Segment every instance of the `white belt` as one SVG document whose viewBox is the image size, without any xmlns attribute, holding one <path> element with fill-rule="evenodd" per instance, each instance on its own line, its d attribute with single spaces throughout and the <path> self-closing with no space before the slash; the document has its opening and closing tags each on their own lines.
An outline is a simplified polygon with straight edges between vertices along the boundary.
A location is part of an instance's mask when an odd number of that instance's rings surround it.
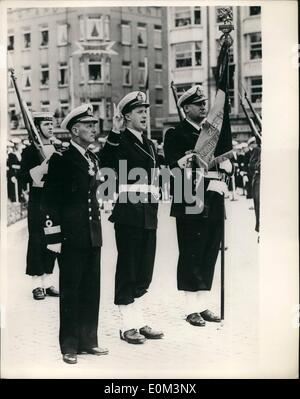
<svg viewBox="0 0 300 399">
<path fill-rule="evenodd" d="M 155 196 L 159 195 L 159 190 L 157 186 L 144 184 L 132 184 L 128 185 L 120 185 L 119 188 L 119 194 L 123 192 L 137 192 L 146 194 L 149 193 L 153 194 Z"/>
<path fill-rule="evenodd" d="M 209 171 L 205 173 L 204 176 L 206 178 L 214 179 L 218 179 L 218 180 L 222 178 L 220 177 L 222 177 L 220 173 L 216 171 Z"/>
</svg>

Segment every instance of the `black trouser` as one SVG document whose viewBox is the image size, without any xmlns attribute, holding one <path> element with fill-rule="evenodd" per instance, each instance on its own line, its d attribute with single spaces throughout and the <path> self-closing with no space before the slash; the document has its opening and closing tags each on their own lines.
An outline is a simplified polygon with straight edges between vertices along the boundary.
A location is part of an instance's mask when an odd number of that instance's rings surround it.
<svg viewBox="0 0 300 399">
<path fill-rule="evenodd" d="M 210 290 L 212 285 L 216 260 L 219 252 L 222 235 L 222 220 L 201 219 L 187 220 L 184 218 L 176 218 L 177 234 L 179 250 L 179 256 L 177 270 L 177 284 L 178 290 L 191 291 Z"/>
<path fill-rule="evenodd" d="M 118 255 L 115 280 L 115 299 L 114 303 L 117 305 L 126 305 L 134 302 L 134 299 L 140 297 L 146 293 L 152 279 L 156 247 L 156 229 L 147 229 L 118 224 L 115 224 L 115 229 L 116 243 L 118 251 Z"/>
<path fill-rule="evenodd" d="M 34 201 L 29 201 L 28 206 L 28 229 L 29 235 L 27 252 L 26 265 L 26 274 L 33 276 L 41 276 L 46 273 L 48 274 L 52 274 L 54 268 L 56 257 L 55 253 L 47 249 L 47 245 L 43 228 L 43 217 L 41 209 L 40 200 Z"/>
<path fill-rule="evenodd" d="M 246 184 L 247 195 L 246 198 L 248 199 L 252 199 L 253 195 L 252 190 L 252 183 L 253 175 L 249 173 L 248 174 L 248 179 L 249 179 L 247 183 Z"/>
<path fill-rule="evenodd" d="M 252 188 L 254 204 L 256 220 L 255 231 L 259 232 L 260 226 L 260 176 L 256 175 L 255 175 L 253 179 L 253 183 Z"/>
<path fill-rule="evenodd" d="M 76 353 L 81 350 L 86 349 L 90 349 L 98 346 L 98 340 L 97 336 L 100 293 L 100 248 L 80 249 L 63 246 L 61 254 L 59 257 L 60 279 L 60 331 L 59 336 L 61 351 L 63 354 L 68 353 Z"/>
</svg>

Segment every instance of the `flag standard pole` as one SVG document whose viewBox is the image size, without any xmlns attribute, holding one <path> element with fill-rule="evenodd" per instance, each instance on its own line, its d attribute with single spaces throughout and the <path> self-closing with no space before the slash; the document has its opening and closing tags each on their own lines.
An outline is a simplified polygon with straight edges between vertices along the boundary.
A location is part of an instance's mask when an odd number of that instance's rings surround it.
<svg viewBox="0 0 300 399">
<path fill-rule="evenodd" d="M 222 198 L 222 230 L 221 251 L 221 283 L 220 302 L 220 313 L 221 319 L 223 322 L 225 315 L 225 196 L 223 193 Z"/>
<path fill-rule="evenodd" d="M 150 105 L 150 99 L 149 80 L 149 75 L 148 62 L 148 58 L 146 57 L 144 58 L 145 72 L 145 88 L 147 100 Z M 147 110 L 147 135 L 148 139 L 151 139 L 151 126 L 150 111 L 150 107 L 148 107 Z"/>
<path fill-rule="evenodd" d="M 220 37 L 221 44 L 223 40 L 225 51 L 226 51 L 224 59 L 226 60 L 224 67 L 223 72 L 227 72 L 226 80 L 225 107 L 229 106 L 228 102 L 229 71 L 229 48 L 233 44 L 233 40 L 230 33 L 234 28 L 232 24 L 233 15 L 231 9 L 226 7 L 219 10 L 219 15 L 224 23 L 219 26 L 219 30 L 224 34 Z M 225 220 L 226 216 L 225 211 L 225 195 L 223 192 L 222 199 L 222 227 L 221 250 L 221 273 L 220 280 L 221 278 L 220 291 L 220 312 L 221 320 L 224 321 L 225 315 Z"/>
</svg>

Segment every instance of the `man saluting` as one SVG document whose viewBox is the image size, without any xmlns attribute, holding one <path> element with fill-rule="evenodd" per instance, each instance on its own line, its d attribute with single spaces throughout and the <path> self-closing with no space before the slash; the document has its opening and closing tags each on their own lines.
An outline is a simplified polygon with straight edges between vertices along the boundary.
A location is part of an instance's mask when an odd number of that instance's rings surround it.
<svg viewBox="0 0 300 399">
<path fill-rule="evenodd" d="M 119 181 L 119 197 L 109 221 L 115 223 L 115 233 L 118 255 L 115 279 L 115 296 L 114 303 L 119 306 L 123 322 L 120 332 L 120 338 L 131 344 L 142 344 L 147 339 L 158 339 L 163 337 L 163 332 L 155 330 L 148 326 L 144 320 L 144 298 L 152 279 L 156 247 L 156 239 L 158 200 L 158 189 L 154 183 L 155 171 L 158 165 L 158 160 L 154 145 L 144 134 L 147 128 L 147 109 L 149 105 L 146 100 L 146 95 L 142 92 L 135 91 L 128 94 L 119 102 L 118 107 L 114 109 L 113 128 L 109 135 L 101 154 L 101 165 L 116 169 Z M 145 174 L 143 184 L 137 181 L 138 176 L 133 173 L 134 169 Z M 124 181 L 122 177 L 123 171 L 122 166 L 127 167 L 128 174 Z"/>
</svg>

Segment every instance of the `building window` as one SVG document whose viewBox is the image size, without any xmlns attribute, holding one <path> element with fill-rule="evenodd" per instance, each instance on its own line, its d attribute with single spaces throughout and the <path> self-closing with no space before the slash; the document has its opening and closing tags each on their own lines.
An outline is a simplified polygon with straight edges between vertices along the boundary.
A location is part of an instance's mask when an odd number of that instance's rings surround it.
<svg viewBox="0 0 300 399">
<path fill-rule="evenodd" d="M 145 86 L 145 63 L 143 62 L 139 62 L 139 74 L 138 83 L 140 88 L 144 88 Z"/>
<path fill-rule="evenodd" d="M 110 99 L 106 99 L 106 111 L 105 115 L 107 119 L 111 119 L 112 117 L 111 101 Z"/>
<path fill-rule="evenodd" d="M 262 100 L 262 77 L 258 76 L 260 77 L 254 77 L 250 78 L 250 83 L 251 101 L 253 103 L 260 104 Z"/>
<path fill-rule="evenodd" d="M 199 25 L 201 24 L 201 7 L 197 7 L 199 6 L 195 7 L 194 8 L 194 24 Z"/>
<path fill-rule="evenodd" d="M 192 25 L 200 25 L 201 23 L 201 7 L 197 6 L 195 7 L 175 7 L 174 14 L 174 26 L 176 27 L 180 27 Z"/>
<path fill-rule="evenodd" d="M 69 104 L 68 100 L 60 100 L 59 106 L 60 114 L 61 118 L 64 118 L 69 112 Z"/>
<path fill-rule="evenodd" d="M 80 16 L 79 19 L 79 40 L 85 40 L 86 35 L 85 32 L 85 20 L 83 16 Z"/>
<path fill-rule="evenodd" d="M 249 9 L 249 15 L 252 16 L 260 15 L 261 13 L 261 7 L 259 6 L 250 6 Z"/>
<path fill-rule="evenodd" d="M 175 45 L 175 58 L 176 62 L 175 63 L 177 68 L 191 67 L 192 65 L 192 43 L 182 43 L 184 44 L 179 44 Z"/>
<path fill-rule="evenodd" d="M 175 7 L 175 13 L 174 17 L 175 27 L 180 27 L 184 26 L 191 25 L 191 16 L 190 7 Z"/>
<path fill-rule="evenodd" d="M 163 86 L 162 83 L 162 65 L 158 64 L 156 64 L 155 67 L 155 87 L 157 88 L 161 88 Z"/>
<path fill-rule="evenodd" d="M 155 101 L 155 105 L 157 106 L 161 106 L 159 107 L 163 106 L 163 100 L 161 99 L 156 99 Z"/>
<path fill-rule="evenodd" d="M 31 46 L 31 34 L 30 32 L 26 32 L 23 37 L 24 39 L 24 49 L 29 49 Z"/>
<path fill-rule="evenodd" d="M 9 51 L 13 51 L 14 49 L 14 35 L 10 35 L 9 37 L 8 35 L 8 41 L 7 50 Z"/>
<path fill-rule="evenodd" d="M 121 25 L 121 43 L 124 45 L 130 45 L 131 43 L 131 27 L 129 23 L 130 22 L 127 22 L 123 21 Z"/>
<path fill-rule="evenodd" d="M 49 112 L 50 108 L 50 106 L 49 101 L 42 101 L 41 104 L 41 111 L 44 112 Z"/>
<path fill-rule="evenodd" d="M 59 77 L 58 81 L 58 85 L 61 86 L 67 86 L 68 84 L 68 68 L 67 63 L 60 63 L 58 69 L 58 77 Z"/>
<path fill-rule="evenodd" d="M 92 40 L 103 39 L 103 22 L 101 16 L 94 16 L 92 17 L 88 17 L 87 22 L 87 38 L 88 40 Z"/>
<path fill-rule="evenodd" d="M 49 38 L 49 34 L 48 29 L 43 29 L 39 32 L 41 32 L 41 41 L 40 46 L 42 47 L 46 47 L 48 46 Z"/>
<path fill-rule="evenodd" d="M 104 40 L 110 40 L 110 18 L 109 16 L 105 16 L 104 19 Z"/>
<path fill-rule="evenodd" d="M 99 118 L 104 119 L 105 117 L 105 112 L 104 99 L 102 98 L 90 98 L 89 101 L 92 104 L 93 108 L 93 114 L 98 120 Z"/>
<path fill-rule="evenodd" d="M 111 81 L 111 64 L 109 60 L 107 60 L 104 65 L 104 80 L 106 83 L 110 83 Z"/>
<path fill-rule="evenodd" d="M 154 47 L 157 48 L 162 48 L 162 32 L 160 27 L 155 27 L 154 32 Z"/>
<path fill-rule="evenodd" d="M 147 45 L 147 32 L 146 27 L 142 26 L 138 26 L 137 28 L 138 32 L 137 39 L 139 48 L 140 47 L 146 47 Z"/>
<path fill-rule="evenodd" d="M 31 68 L 29 67 L 24 67 L 23 69 L 22 82 L 22 86 L 23 90 L 30 90 L 31 88 Z"/>
<path fill-rule="evenodd" d="M 193 42 L 195 43 L 189 42 L 191 43 L 184 43 L 175 45 L 175 62 L 176 68 L 182 68 L 196 66 L 201 66 L 202 64 L 202 55 L 201 46 L 202 48 L 201 42 Z M 194 58 L 192 55 L 194 52 Z"/>
<path fill-rule="evenodd" d="M 257 33 L 250 34 L 250 60 L 257 59 L 261 59 L 262 57 L 262 50 L 261 37 L 261 33 L 259 32 Z"/>
<path fill-rule="evenodd" d="M 86 78 L 84 77 L 86 77 L 85 68 L 85 64 L 84 62 L 80 62 L 80 82 L 81 84 L 85 83 Z"/>
<path fill-rule="evenodd" d="M 101 82 L 102 80 L 102 65 L 100 61 L 89 61 L 88 66 L 89 82 Z"/>
<path fill-rule="evenodd" d="M 128 86 L 132 85 L 131 67 L 131 66 L 130 62 L 123 62 L 122 68 L 123 74 L 123 84 L 124 86 Z"/>
<path fill-rule="evenodd" d="M 40 81 L 41 87 L 48 87 L 49 85 L 49 66 L 47 65 L 42 65 L 41 68 L 41 77 Z"/>
<path fill-rule="evenodd" d="M 202 64 L 202 57 L 201 46 L 201 42 L 195 42 L 195 53 L 194 51 L 195 57 L 195 66 L 201 66 Z"/>
<path fill-rule="evenodd" d="M 9 104 L 9 110 L 8 110 L 10 126 L 11 129 L 14 130 L 18 128 L 19 122 L 18 117 L 16 113 L 16 106 L 13 104 Z"/>
<path fill-rule="evenodd" d="M 223 23 L 223 21 L 220 16 L 219 14 L 219 10 L 224 7 L 216 7 L 216 23 Z M 232 7 L 227 7 L 232 11 L 233 11 L 233 7 L 231 6 Z"/>
<path fill-rule="evenodd" d="M 62 46 L 67 45 L 68 41 L 68 37 L 67 26 L 68 28 L 67 24 L 59 24 L 61 25 L 57 25 L 57 44 L 58 46 Z"/>
</svg>

